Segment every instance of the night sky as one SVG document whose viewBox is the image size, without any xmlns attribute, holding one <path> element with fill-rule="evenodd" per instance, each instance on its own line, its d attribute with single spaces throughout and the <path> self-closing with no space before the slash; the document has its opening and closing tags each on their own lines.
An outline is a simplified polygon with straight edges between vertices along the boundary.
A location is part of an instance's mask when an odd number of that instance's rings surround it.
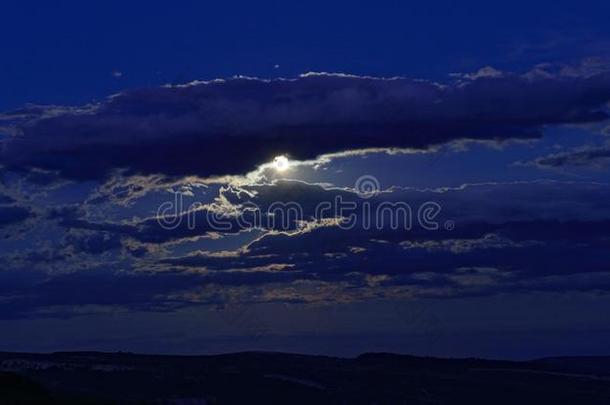
<svg viewBox="0 0 610 405">
<path fill-rule="evenodd" d="M 263 350 L 352 356 L 371 350 L 426 355 L 523 359 L 554 355 L 610 355 L 610 3 L 601 1 L 411 2 L 382 0 L 373 2 L 147 2 L 5 1 L 0 7 L 0 242 L 0 351 L 96 350 L 194 354 Z"/>
</svg>

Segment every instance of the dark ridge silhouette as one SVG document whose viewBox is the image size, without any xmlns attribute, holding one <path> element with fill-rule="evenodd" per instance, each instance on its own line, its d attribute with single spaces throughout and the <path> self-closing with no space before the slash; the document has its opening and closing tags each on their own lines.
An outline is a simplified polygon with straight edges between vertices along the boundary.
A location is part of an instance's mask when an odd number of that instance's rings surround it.
<svg viewBox="0 0 610 405">
<path fill-rule="evenodd" d="M 128 353 L 68 352 L 41 354 L 0 352 L 0 404 L 42 403 L 79 403 L 104 404 L 108 403 L 195 404 L 271 403 L 422 404 L 595 404 L 610 403 L 610 357 L 560 357 L 518 362 L 470 358 L 462 359 L 445 359 L 381 353 L 367 353 L 354 358 L 344 358 L 268 352 L 250 352 L 203 356 L 147 355 Z"/>
</svg>

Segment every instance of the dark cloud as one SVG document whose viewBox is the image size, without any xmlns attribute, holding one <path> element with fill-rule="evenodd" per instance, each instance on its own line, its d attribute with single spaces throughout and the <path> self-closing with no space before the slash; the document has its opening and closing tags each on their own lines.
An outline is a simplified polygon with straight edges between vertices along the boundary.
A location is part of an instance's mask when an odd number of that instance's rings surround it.
<svg viewBox="0 0 610 405">
<path fill-rule="evenodd" d="M 160 274 L 125 272 L 101 268 L 53 275 L 40 271 L 32 271 L 24 269 L 0 271 L 1 291 L 4 303 L 0 309 L 0 319 L 40 316 L 65 316 L 68 309 L 72 316 L 84 313 L 83 306 L 113 306 L 119 308 L 141 309 L 149 311 L 170 309 L 184 304 L 172 301 L 168 296 L 174 291 L 186 289 L 194 284 L 197 276 L 193 274 L 184 274 L 169 272 Z"/>
<path fill-rule="evenodd" d="M 71 316 L 88 311 L 90 306 L 113 306 L 129 310 L 168 311 L 190 305 L 225 303 L 233 299 L 242 302 L 295 302 L 356 300 L 374 298 L 480 296 L 507 292 L 556 291 L 608 291 L 610 252 L 607 231 L 610 227 L 610 212 L 595 207 L 607 200 L 609 189 L 605 185 L 540 182 L 476 185 L 433 191 L 399 190 L 376 197 L 385 201 L 410 196 L 412 205 L 421 200 L 413 197 L 418 194 L 436 195 L 447 215 L 463 215 L 463 220 L 455 216 L 455 229 L 424 230 L 417 227 L 407 230 L 388 227 L 369 229 L 358 223 L 349 229 L 342 229 L 335 224 L 312 226 L 293 233 L 271 232 L 242 248 L 230 251 L 200 252 L 174 257 L 150 254 L 145 259 L 113 264 L 113 268 L 81 269 L 74 262 L 70 272 L 57 274 L 39 271 L 7 270 L 0 273 L 0 293 L 4 301 L 0 316 L 6 318 L 32 316 Z M 77 238 L 72 239 L 76 251 L 100 255 L 106 248 L 113 249 L 124 234 L 136 235 L 140 225 L 124 226 L 100 224 L 86 226 L 87 231 L 76 231 Z M 272 198 L 274 186 L 278 195 L 301 195 L 287 191 L 308 189 L 304 203 L 316 201 L 326 194 L 351 194 L 344 190 L 327 190 L 315 185 L 284 183 L 273 186 L 249 186 L 250 193 L 257 187 L 261 192 L 251 194 L 261 199 Z M 232 189 L 225 192 L 240 194 L 244 198 L 249 194 Z M 31 256 L 30 261 L 50 259 Z"/>
<path fill-rule="evenodd" d="M 167 264 L 184 268 L 212 270 L 221 276 L 214 281 L 220 285 L 239 285 L 245 288 L 260 280 L 256 277 L 249 279 L 239 273 L 281 263 L 285 268 L 263 279 L 268 288 L 275 289 L 281 275 L 286 280 L 295 279 L 295 290 L 303 281 L 321 283 L 334 289 L 334 298 L 324 296 L 324 300 L 341 300 L 352 295 L 354 289 L 359 290 L 361 295 L 375 294 L 380 297 L 396 297 L 394 288 L 406 289 L 410 296 L 444 296 L 459 297 L 496 294 L 500 292 L 566 291 L 608 291 L 610 276 L 606 263 L 610 260 L 609 244 L 605 237 L 610 221 L 579 223 L 569 222 L 532 221 L 494 225 L 466 224 L 461 231 L 452 235 L 445 232 L 414 235 L 398 231 L 344 230 L 334 227 L 318 228 L 300 235 L 271 234 L 249 245 L 247 250 L 222 254 L 200 253 L 164 260 Z M 605 280 L 597 284 L 581 282 L 570 284 L 569 279 L 586 279 Z M 304 299 L 304 295 L 294 292 L 292 299 Z"/>
<path fill-rule="evenodd" d="M 588 146 L 565 152 L 553 154 L 535 159 L 527 164 L 533 165 L 544 168 L 555 168 L 571 166 L 574 167 L 586 167 L 596 169 L 606 169 L 610 164 L 610 143 L 602 146 Z"/>
<path fill-rule="evenodd" d="M 584 222 L 610 218 L 610 208 L 604 203 L 610 196 L 610 187 L 598 184 L 543 181 L 529 182 L 472 184 L 454 188 L 426 189 L 394 188 L 364 200 L 352 189 L 327 188 L 298 181 L 279 181 L 270 185 L 231 186 L 219 189 L 223 205 L 206 205 L 166 217 L 161 222 L 156 217 L 130 222 L 92 222 L 78 216 L 78 212 L 70 209 L 54 210 L 51 219 L 56 219 L 61 226 L 70 229 L 80 229 L 125 236 L 146 243 L 162 243 L 211 234 L 232 235 L 255 228 L 267 231 L 296 231 L 319 225 L 315 221 L 332 221 L 343 215 L 348 221 L 341 226 L 356 230 L 364 226 L 362 222 L 369 211 L 382 212 L 372 225 L 383 232 L 393 224 L 389 215 L 394 210 L 400 215 L 393 219 L 403 224 L 406 219 L 402 206 L 410 210 L 411 235 L 426 237 L 429 232 L 416 225 L 418 209 L 428 203 L 438 204 L 442 209 L 435 220 L 441 228 L 447 220 L 454 221 L 459 229 L 450 231 L 454 234 L 476 228 L 481 232 L 492 232 L 498 224 L 525 223 L 532 220 L 547 221 L 551 230 L 556 221 Z M 469 224 L 470 228 L 459 228 L 463 224 Z M 554 237 L 551 231 L 547 237 Z M 543 232 L 535 229 L 531 232 Z"/>
<path fill-rule="evenodd" d="M 61 218 L 58 223 L 63 227 L 71 229 L 82 229 L 131 237 L 141 242 L 152 243 L 162 243 L 185 238 L 202 236 L 210 232 L 220 232 L 224 234 L 235 234 L 246 229 L 238 223 L 234 217 L 222 214 L 215 214 L 206 209 L 202 209 L 167 218 L 166 223 L 176 223 L 175 227 L 163 226 L 156 217 L 129 224 L 105 222 L 92 222 L 87 220 L 74 218 Z M 218 222 L 222 222 L 221 228 L 213 225 Z"/>
<path fill-rule="evenodd" d="M 371 283 L 389 288 L 398 286 L 409 287 L 414 295 L 443 295 L 460 296 L 514 291 L 553 290 L 553 286 L 563 285 L 555 291 L 569 291 L 567 279 L 586 274 L 608 278 L 606 264 L 610 259 L 607 231 L 610 226 L 610 212 L 602 207 L 610 191 L 609 187 L 598 184 L 576 184 L 556 182 L 536 182 L 532 183 L 485 184 L 433 191 L 401 190 L 377 197 L 391 202 L 403 197 L 413 205 L 433 197 L 442 206 L 444 218 L 455 218 L 455 229 L 426 230 L 415 226 L 409 230 L 391 228 L 388 223 L 379 228 L 369 228 L 359 221 L 347 230 L 335 225 L 311 227 L 297 233 L 270 233 L 249 244 L 246 249 L 224 252 L 202 252 L 161 260 L 166 265 L 218 272 L 257 269 L 273 265 L 283 265 L 282 274 L 300 280 L 311 280 L 339 285 L 346 282 L 352 288 L 371 288 Z M 286 182 L 271 186 L 250 186 L 247 194 L 232 190 L 232 194 L 265 200 L 273 195 L 273 187 L 278 188 L 277 196 L 297 196 L 294 190 L 310 187 L 305 203 L 318 200 L 322 193 L 350 194 L 340 190 L 325 190 L 317 186 Z M 578 288 L 605 289 L 606 283 L 595 286 L 591 283 L 579 284 Z M 234 278 L 232 282 L 250 283 L 244 278 Z"/>
<path fill-rule="evenodd" d="M 92 232 L 84 234 L 80 233 L 74 234 L 74 233 L 66 235 L 64 242 L 67 245 L 73 248 L 75 252 L 91 254 L 100 254 L 115 249 L 120 249 L 122 246 L 120 235 L 115 234 L 108 232 Z"/>
<path fill-rule="evenodd" d="M 0 205 L 0 229 L 2 227 L 19 223 L 31 217 L 33 214 L 30 209 L 24 207 L 11 205 Z"/>
<path fill-rule="evenodd" d="M 7 195 L 0 193 L 0 204 L 2 204 L 2 205 L 14 203 L 15 201 L 13 198 Z"/>
<path fill-rule="evenodd" d="M 116 168 L 124 168 L 129 173 L 159 173 L 169 175 L 219 175 L 244 173 L 280 154 L 288 154 L 295 159 L 308 159 L 327 153 L 374 147 L 424 148 L 460 139 L 496 140 L 540 138 L 542 125 L 599 121 L 608 118 L 600 109 L 610 98 L 610 75 L 606 70 L 587 75 L 543 74 L 538 70 L 525 75 L 503 74 L 473 74 L 446 85 L 400 78 L 388 79 L 322 74 L 310 74 L 291 80 L 266 80 L 239 78 L 179 86 L 127 91 L 111 97 L 102 103 L 75 108 L 51 107 L 33 107 L 0 117 L 13 125 L 13 131 L 21 134 L 2 141 L 2 163 L 12 169 L 33 167 L 59 172 L 62 176 L 79 179 L 100 179 Z"/>
</svg>

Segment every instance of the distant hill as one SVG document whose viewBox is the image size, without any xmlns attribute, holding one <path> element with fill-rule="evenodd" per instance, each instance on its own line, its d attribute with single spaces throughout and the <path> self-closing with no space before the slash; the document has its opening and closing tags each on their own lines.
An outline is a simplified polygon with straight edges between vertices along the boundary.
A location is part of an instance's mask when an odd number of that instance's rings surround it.
<svg viewBox="0 0 610 405">
<path fill-rule="evenodd" d="M 380 353 L 368 353 L 352 359 L 279 353 L 252 352 L 207 356 L 169 356 L 122 353 L 75 352 L 46 354 L 0 353 L 0 404 L 39 403 L 79 403 L 227 404 L 248 403 L 309 404 L 328 403 L 367 404 L 610 404 L 610 357 L 561 357 L 522 362 L 469 359 L 442 359 Z"/>
</svg>

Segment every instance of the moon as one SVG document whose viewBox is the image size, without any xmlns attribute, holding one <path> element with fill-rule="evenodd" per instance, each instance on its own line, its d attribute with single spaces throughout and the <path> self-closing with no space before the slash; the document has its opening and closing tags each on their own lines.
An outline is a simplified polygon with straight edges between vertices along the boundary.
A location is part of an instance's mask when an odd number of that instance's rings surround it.
<svg viewBox="0 0 610 405">
<path fill-rule="evenodd" d="M 287 157 L 282 155 L 274 158 L 273 165 L 274 169 L 279 172 L 282 172 L 288 169 L 290 165 L 290 163 Z"/>
</svg>

